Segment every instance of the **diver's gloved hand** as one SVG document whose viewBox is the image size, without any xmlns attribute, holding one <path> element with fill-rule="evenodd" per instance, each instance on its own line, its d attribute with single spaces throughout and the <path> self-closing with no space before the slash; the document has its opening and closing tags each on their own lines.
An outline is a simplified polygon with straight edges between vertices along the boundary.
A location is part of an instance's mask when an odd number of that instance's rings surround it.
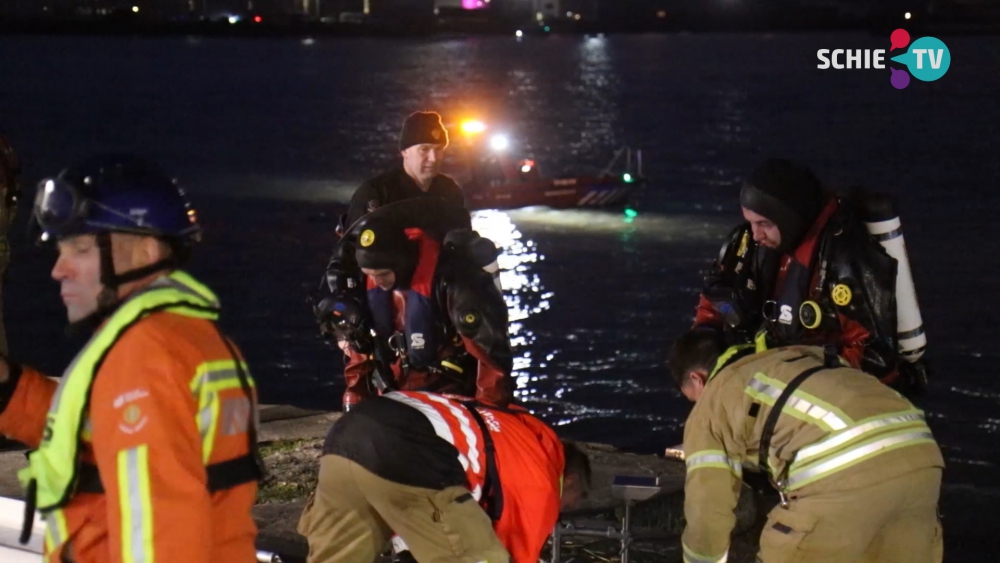
<svg viewBox="0 0 1000 563">
<path fill-rule="evenodd" d="M 325 297 L 314 305 L 314 313 L 322 333 L 338 335 L 358 329 L 363 325 L 365 316 L 364 305 L 347 293 L 339 293 Z"/>
</svg>

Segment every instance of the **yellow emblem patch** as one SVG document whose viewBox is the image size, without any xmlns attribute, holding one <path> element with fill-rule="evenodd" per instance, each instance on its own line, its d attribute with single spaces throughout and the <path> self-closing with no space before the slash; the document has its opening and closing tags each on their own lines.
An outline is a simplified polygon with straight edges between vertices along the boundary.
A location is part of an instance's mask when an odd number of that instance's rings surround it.
<svg viewBox="0 0 1000 563">
<path fill-rule="evenodd" d="M 142 415 L 141 409 L 136 404 L 132 404 L 125 409 L 123 413 L 123 419 L 126 424 L 131 425 L 135 425 L 140 419 Z"/>
<path fill-rule="evenodd" d="M 846 284 L 837 284 L 833 289 L 831 293 L 832 298 L 835 304 L 839 306 L 847 306 L 852 300 L 853 295 L 851 290 Z"/>
<path fill-rule="evenodd" d="M 375 239 L 375 234 L 371 229 L 366 230 L 360 235 L 359 242 L 362 247 L 369 247 L 374 243 Z"/>
</svg>

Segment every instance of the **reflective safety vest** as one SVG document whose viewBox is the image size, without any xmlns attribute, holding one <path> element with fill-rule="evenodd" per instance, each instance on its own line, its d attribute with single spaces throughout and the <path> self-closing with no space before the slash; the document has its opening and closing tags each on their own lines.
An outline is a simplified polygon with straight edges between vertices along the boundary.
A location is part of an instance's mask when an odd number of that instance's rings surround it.
<svg viewBox="0 0 1000 563">
<path fill-rule="evenodd" d="M 472 409 L 465 406 L 460 402 L 441 395 L 421 392 L 389 392 L 385 397 L 402 403 L 415 409 L 428 419 L 438 436 L 454 446 L 458 452 L 458 460 L 465 471 L 469 489 L 477 502 L 481 502 L 487 479 L 488 455 L 485 446 L 488 435 L 484 437 L 483 431 L 471 413 Z"/>
<path fill-rule="evenodd" d="M 80 454 L 81 438 L 88 434 L 88 404 L 95 377 L 107 355 L 124 333 L 148 315 L 163 311 L 194 318 L 216 321 L 219 315 L 219 303 L 212 291 L 185 272 L 177 271 L 162 277 L 126 300 L 113 312 L 74 359 L 63 375 L 49 409 L 46 426 L 39 448 L 29 453 L 29 466 L 18 474 L 27 489 L 27 510 L 22 539 L 25 543 L 30 533 L 35 508 L 44 513 L 47 521 L 46 546 L 51 551 L 66 539 L 65 523 L 59 510 L 67 505 L 77 492 L 103 492 L 96 466 L 82 462 Z M 232 360 L 211 362 L 199 368 L 191 388 L 200 405 L 196 421 L 203 440 L 203 453 L 210 491 L 222 490 L 260 479 L 262 470 L 256 446 L 256 412 L 253 394 L 254 382 L 227 339 L 219 334 L 232 355 Z M 220 463 L 209 464 L 216 427 L 220 419 L 219 390 L 241 388 L 247 396 L 248 433 L 250 440 L 250 454 Z M 145 449 L 122 451 L 133 465 L 141 463 Z"/>
<path fill-rule="evenodd" d="M 561 478 L 565 470 L 565 455 L 563 446 L 553 430 L 523 408 L 510 406 L 501 408 L 478 404 L 462 397 L 421 392 L 390 392 L 381 397 L 397 401 L 416 409 L 428 420 L 437 436 L 455 446 L 458 461 L 465 470 L 468 488 L 490 518 L 497 537 L 516 563 L 533 563 L 539 561 L 541 551 L 558 519 L 561 493 Z"/>
</svg>

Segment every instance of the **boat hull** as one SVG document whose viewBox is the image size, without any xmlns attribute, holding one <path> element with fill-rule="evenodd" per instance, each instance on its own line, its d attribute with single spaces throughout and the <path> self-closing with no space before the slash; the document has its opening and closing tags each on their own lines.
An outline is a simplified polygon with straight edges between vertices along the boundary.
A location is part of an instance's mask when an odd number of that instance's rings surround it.
<svg viewBox="0 0 1000 563">
<path fill-rule="evenodd" d="M 643 184 L 642 178 L 629 182 L 616 178 L 583 178 L 546 179 L 530 182 L 501 184 L 467 191 L 466 199 L 467 207 L 472 210 L 487 209 L 514 209 L 532 206 L 545 206 L 558 209 L 579 208 L 595 208 L 623 206 L 635 190 Z"/>
</svg>

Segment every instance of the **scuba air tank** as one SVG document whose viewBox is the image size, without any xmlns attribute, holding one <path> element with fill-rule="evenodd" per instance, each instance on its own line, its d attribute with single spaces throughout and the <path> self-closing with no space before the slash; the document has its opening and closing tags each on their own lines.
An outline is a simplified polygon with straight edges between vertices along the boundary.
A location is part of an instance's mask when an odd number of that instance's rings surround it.
<svg viewBox="0 0 1000 563">
<path fill-rule="evenodd" d="M 896 280 L 897 324 L 898 349 L 901 357 L 911 363 L 915 363 L 923 356 L 927 342 L 916 294 L 899 215 L 891 198 L 884 194 L 868 192 L 860 199 L 864 220 L 868 231 L 897 262 L 898 266 Z"/>
</svg>

